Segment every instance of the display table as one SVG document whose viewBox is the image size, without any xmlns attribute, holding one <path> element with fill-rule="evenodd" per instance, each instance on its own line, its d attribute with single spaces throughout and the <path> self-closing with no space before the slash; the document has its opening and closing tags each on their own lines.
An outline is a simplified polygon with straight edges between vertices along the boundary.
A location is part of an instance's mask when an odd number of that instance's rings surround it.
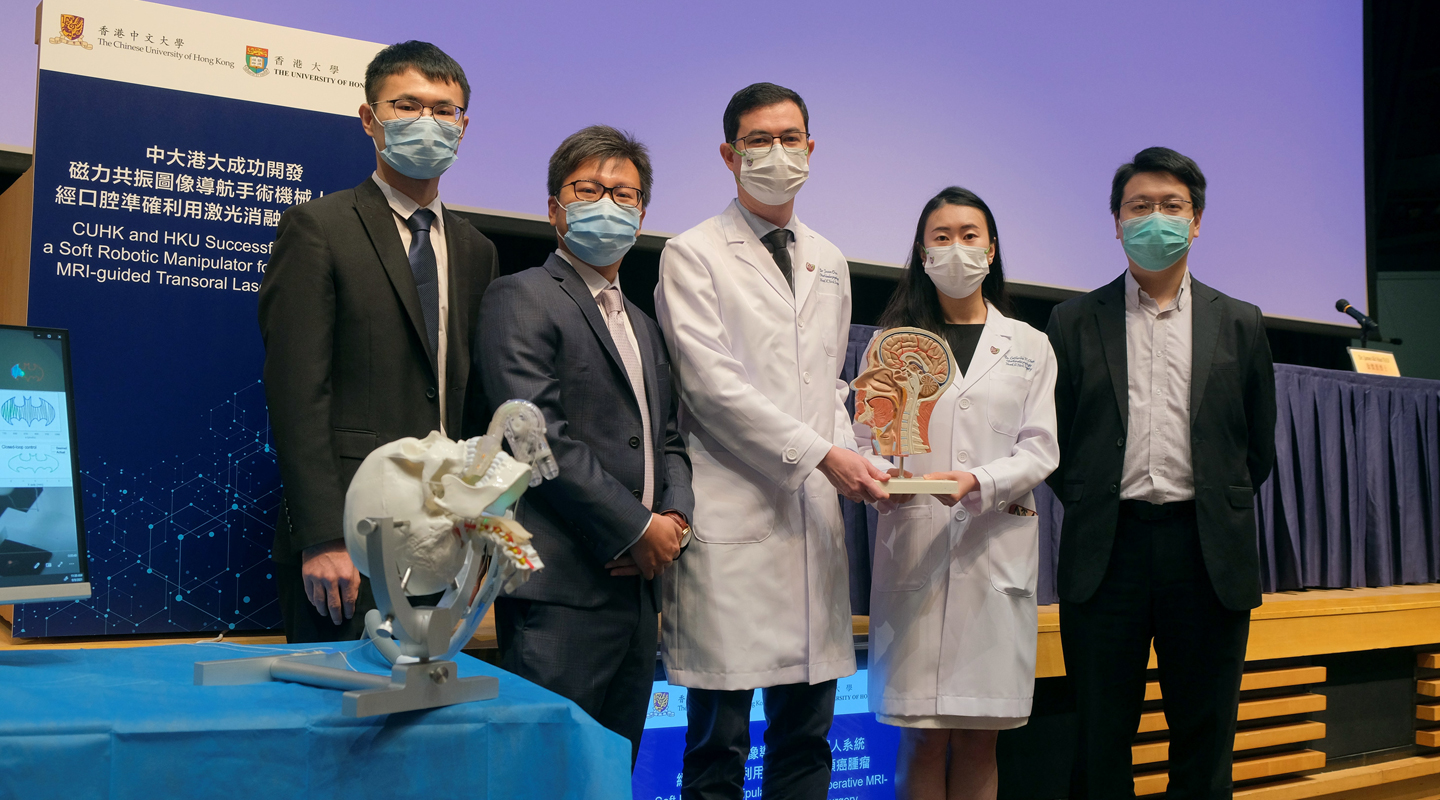
<svg viewBox="0 0 1440 800">
<path fill-rule="evenodd" d="M 222 642 L 122 649 L 0 651 L 0 797 L 71 797 L 148 800 L 163 797 L 330 800 L 476 798 L 630 798 L 630 745 L 624 738 L 601 727 L 571 702 L 497 668 L 463 655 L 457 659 L 460 676 L 487 674 L 498 676 L 500 698 L 438 709 L 355 720 L 341 717 L 341 692 L 285 683 L 216 687 L 193 686 L 194 662 L 317 649 L 314 645 L 242 646 Z M 338 645 L 356 669 L 382 674 L 389 670 L 368 641 Z"/>
</svg>

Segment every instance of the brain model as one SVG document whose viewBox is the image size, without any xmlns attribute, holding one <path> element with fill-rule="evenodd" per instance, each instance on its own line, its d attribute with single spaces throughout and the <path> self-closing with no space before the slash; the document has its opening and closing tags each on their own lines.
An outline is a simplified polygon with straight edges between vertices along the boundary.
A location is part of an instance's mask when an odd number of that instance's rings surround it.
<svg viewBox="0 0 1440 800">
<path fill-rule="evenodd" d="M 905 327 L 885 330 L 875 336 L 867 349 L 865 368 L 851 384 L 855 390 L 856 423 L 870 424 L 877 454 L 884 456 L 921 454 L 931 452 L 928 440 L 928 422 L 936 400 L 953 381 L 956 369 L 954 359 L 945 340 L 938 335 L 922 329 Z"/>
</svg>

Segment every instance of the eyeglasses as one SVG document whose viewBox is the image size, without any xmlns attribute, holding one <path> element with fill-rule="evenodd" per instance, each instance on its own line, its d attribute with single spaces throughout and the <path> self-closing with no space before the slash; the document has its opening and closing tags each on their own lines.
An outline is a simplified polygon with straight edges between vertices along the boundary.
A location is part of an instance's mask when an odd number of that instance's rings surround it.
<svg viewBox="0 0 1440 800">
<path fill-rule="evenodd" d="M 1160 201 L 1132 200 L 1122 203 L 1121 207 L 1128 216 L 1143 216 L 1157 211 L 1170 216 L 1183 216 L 1190 210 L 1193 205 L 1192 201 L 1176 199 L 1168 199 Z"/>
<path fill-rule="evenodd" d="M 451 125 L 460 125 L 465 109 L 464 107 L 445 102 L 429 106 L 412 99 L 396 99 L 372 103 L 372 107 L 387 103 L 391 105 L 398 119 L 417 119 L 421 117 L 425 109 L 429 109 L 433 118 L 438 122 Z"/>
<path fill-rule="evenodd" d="M 571 188 L 577 199 L 584 202 L 591 202 L 598 201 L 608 193 L 617 205 L 629 207 L 639 207 L 643 201 L 644 194 L 642 190 L 626 186 L 607 187 L 595 181 L 587 180 L 576 180 L 561 187 L 562 190 L 567 187 Z"/>
<path fill-rule="evenodd" d="M 787 131 L 777 136 L 767 133 L 755 133 L 730 142 L 732 148 L 739 152 L 746 152 L 763 153 L 770 150 L 778 138 L 783 147 L 790 149 L 798 149 L 806 147 L 809 135 L 807 131 Z"/>
</svg>

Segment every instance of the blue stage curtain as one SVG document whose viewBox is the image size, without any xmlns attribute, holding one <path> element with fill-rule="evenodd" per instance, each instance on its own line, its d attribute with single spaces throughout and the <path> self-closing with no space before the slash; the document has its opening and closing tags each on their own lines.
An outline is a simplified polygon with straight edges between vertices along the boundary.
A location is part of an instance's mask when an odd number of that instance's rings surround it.
<svg viewBox="0 0 1440 800">
<path fill-rule="evenodd" d="M 1440 381 L 1383 377 L 1277 364 L 1277 464 L 1271 476 L 1260 488 L 1257 505 L 1263 590 L 1268 592 L 1313 588 L 1350 588 L 1440 582 Z M 868 615 L 876 512 L 842 498 L 850 563 L 852 611 Z M 1063 508 L 1044 483 L 1035 490 L 1040 520 L 1038 601 L 1043 605 L 1057 602 L 1056 571 Z M 853 325 L 842 378 L 853 381 L 874 327 Z"/>
<path fill-rule="evenodd" d="M 1440 381 L 1383 377 L 1277 364 L 1277 465 L 1258 497 L 1263 587 L 1268 591 L 1426 583 L 1440 580 L 1440 385 Z"/>
</svg>

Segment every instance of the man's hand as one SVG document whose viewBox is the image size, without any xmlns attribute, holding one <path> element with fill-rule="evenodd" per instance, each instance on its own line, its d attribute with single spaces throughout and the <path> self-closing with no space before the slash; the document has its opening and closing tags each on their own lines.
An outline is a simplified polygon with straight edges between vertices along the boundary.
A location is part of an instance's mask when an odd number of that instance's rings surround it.
<svg viewBox="0 0 1440 800">
<path fill-rule="evenodd" d="M 893 507 L 910 501 L 915 496 L 912 494 L 898 494 L 890 493 L 888 501 Z M 913 475 L 907 471 L 902 472 L 897 468 L 893 468 L 888 471 L 890 478 L 900 477 L 912 479 Z"/>
<path fill-rule="evenodd" d="M 843 448 L 833 446 L 817 467 L 843 496 L 853 501 L 863 503 L 889 499 L 889 495 L 880 481 L 888 480 L 888 476 L 859 454 Z"/>
<path fill-rule="evenodd" d="M 615 577 L 641 575 L 647 579 L 652 579 L 658 575 L 679 556 L 682 527 L 670 516 L 652 513 L 652 519 L 644 534 L 628 551 L 604 566 Z"/>
<path fill-rule="evenodd" d="M 305 594 L 319 614 L 329 616 L 333 624 L 341 625 L 342 617 L 347 620 L 353 617 L 359 591 L 361 576 L 350 558 L 343 539 L 312 546 L 302 551 L 302 572 Z"/>
<path fill-rule="evenodd" d="M 948 495 L 935 495 L 940 502 L 948 507 L 952 507 L 961 501 L 963 497 L 979 488 L 978 480 L 971 472 L 955 471 L 928 473 L 922 477 L 927 480 L 952 480 L 958 483 L 959 487 L 956 493 Z"/>
</svg>

